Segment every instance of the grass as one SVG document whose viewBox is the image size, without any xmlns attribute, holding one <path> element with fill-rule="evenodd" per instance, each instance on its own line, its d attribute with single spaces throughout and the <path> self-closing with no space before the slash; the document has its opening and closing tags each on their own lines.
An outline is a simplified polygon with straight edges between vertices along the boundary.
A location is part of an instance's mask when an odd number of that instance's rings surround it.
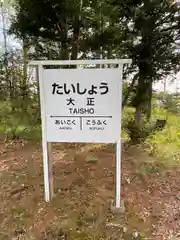
<svg viewBox="0 0 180 240">
<path fill-rule="evenodd" d="M 154 156 L 158 158 L 160 162 L 167 166 L 173 167 L 180 163 L 180 117 L 170 113 L 167 113 L 167 111 L 161 108 L 154 108 L 152 116 L 153 120 L 156 119 L 167 119 L 167 123 L 165 129 L 164 127 L 163 131 L 157 132 L 154 134 L 152 134 L 147 138 L 146 143 L 149 147 L 149 153 Z"/>
<path fill-rule="evenodd" d="M 156 164 L 158 164 L 162 165 L 166 167 L 172 167 L 176 166 L 180 164 L 180 116 L 170 113 L 168 113 L 165 109 L 155 106 L 157 107 L 153 107 L 152 112 L 151 123 L 149 124 L 155 124 L 157 119 L 167 120 L 167 123 L 165 127 L 162 131 L 157 131 L 154 133 L 150 134 L 143 144 L 144 149 L 151 155 L 149 156 L 154 156 L 155 158 Z M 123 113 L 122 126 L 123 127 L 122 136 L 125 140 L 129 140 L 129 137 L 128 132 L 125 126 L 125 124 L 129 121 L 133 119 L 134 113 L 134 109 L 132 108 L 125 108 Z M 147 126 L 148 128 L 148 123 Z"/>
</svg>

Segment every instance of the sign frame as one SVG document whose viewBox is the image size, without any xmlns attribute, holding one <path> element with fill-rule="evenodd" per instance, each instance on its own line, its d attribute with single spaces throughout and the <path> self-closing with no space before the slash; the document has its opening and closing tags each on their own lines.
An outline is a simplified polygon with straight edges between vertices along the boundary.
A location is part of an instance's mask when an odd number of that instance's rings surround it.
<svg viewBox="0 0 180 240">
<path fill-rule="evenodd" d="M 43 83 L 43 66 L 56 66 L 77 65 L 75 66 L 81 65 L 85 66 L 86 65 L 98 65 L 101 69 L 101 65 L 110 64 L 114 64 L 118 65 L 119 71 L 123 72 L 123 65 L 132 63 L 132 59 L 110 59 L 108 60 L 60 60 L 30 61 L 28 65 L 31 66 L 35 66 L 38 68 L 37 75 L 37 80 L 39 81 L 40 95 L 41 114 L 42 136 L 42 144 L 43 160 L 44 182 L 44 193 L 46 202 L 50 202 L 53 197 L 53 183 L 52 164 L 51 147 L 51 143 L 47 141 L 46 123 L 45 112 L 44 92 Z M 121 207 L 121 154 L 122 150 L 121 141 L 120 139 L 116 144 L 116 185 L 115 202 L 115 206 L 117 209 Z M 119 110 L 120 112 L 120 137 L 121 135 L 121 128 L 122 106 L 122 80 L 120 83 L 121 87 L 120 98 L 121 106 Z"/>
</svg>

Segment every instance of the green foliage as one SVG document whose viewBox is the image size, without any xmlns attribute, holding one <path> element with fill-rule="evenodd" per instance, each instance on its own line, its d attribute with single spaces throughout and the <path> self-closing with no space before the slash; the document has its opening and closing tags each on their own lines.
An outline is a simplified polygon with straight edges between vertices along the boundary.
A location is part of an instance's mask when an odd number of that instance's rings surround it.
<svg viewBox="0 0 180 240">
<path fill-rule="evenodd" d="M 0 58 L 0 107 L 0 134 L 3 138 L 6 137 L 16 138 L 19 137 L 24 137 L 30 139 L 40 139 L 40 114 L 38 94 L 38 83 L 29 79 L 32 76 L 27 76 L 27 69 L 25 61 L 24 62 L 20 51 L 9 51 L 7 55 L 8 65 L 4 65 L 3 54 Z"/>
<path fill-rule="evenodd" d="M 134 108 L 126 107 L 123 109 L 122 118 L 122 124 L 121 122 L 122 128 L 122 138 L 128 140 L 129 140 L 130 136 L 129 138 L 129 132 L 127 127 L 127 123 L 131 121 L 133 121 L 134 117 Z"/>
<path fill-rule="evenodd" d="M 168 165 L 168 164 L 173 165 L 179 164 L 180 156 L 180 150 L 179 152 L 180 146 L 180 117 L 172 114 L 168 114 L 167 124 L 165 128 L 162 132 L 156 132 L 156 133 L 149 136 L 146 141 L 149 147 L 149 150 L 150 154 L 155 156 L 162 160 L 162 162 Z M 156 108 L 153 112 L 153 115 L 157 117 L 165 118 L 167 115 L 166 110 L 164 110 L 160 108 Z"/>
<path fill-rule="evenodd" d="M 137 171 L 136 173 L 140 175 L 145 175 L 157 172 L 157 170 L 158 170 L 156 165 L 155 164 L 151 162 L 146 162 L 148 163 L 145 163 L 142 165 L 140 167 Z"/>
<path fill-rule="evenodd" d="M 58 2 L 55 0 L 45 0 L 41 1 L 35 0 L 15 0 L 15 14 L 12 21 L 10 32 L 15 34 L 18 37 L 25 40 L 34 47 L 34 51 L 30 58 L 57 59 L 98 58 L 132 58 L 133 62 L 132 66 L 125 74 L 132 73 L 137 81 L 135 96 L 133 96 L 133 106 L 150 116 L 150 106 L 152 94 L 152 83 L 173 72 L 177 72 L 179 68 L 180 53 L 177 49 L 179 45 L 179 4 L 170 4 L 165 0 L 157 0 L 135 1 L 125 0 L 121 1 L 113 0 L 101 0 L 94 1 L 84 0 L 83 2 L 76 0 L 62 0 Z"/>
<path fill-rule="evenodd" d="M 147 121 L 147 119 L 145 117 L 142 119 L 140 128 L 135 124 L 134 117 L 135 108 L 131 108 L 127 107 L 129 108 L 125 108 L 123 112 L 122 126 L 123 130 L 127 135 L 128 133 L 129 138 L 134 142 L 143 142 L 147 137 L 153 130 L 153 125 L 154 127 L 155 123 L 154 121 L 151 122 Z"/>
<path fill-rule="evenodd" d="M 135 92 L 133 91 L 132 91 L 129 93 L 129 90 L 130 86 L 127 82 L 123 82 L 123 99 L 126 98 L 127 95 L 129 94 L 129 95 L 126 103 L 124 104 L 127 106 L 132 106 L 132 101 L 135 96 Z"/>
<path fill-rule="evenodd" d="M 124 45 L 124 50 L 133 60 L 133 64 L 131 69 L 137 79 L 136 90 L 136 95 L 133 101 L 133 106 L 144 112 L 149 116 L 150 114 L 150 107 L 152 92 L 152 82 L 159 80 L 163 77 L 173 72 L 177 72 L 179 67 L 179 61 L 180 55 L 178 51 L 177 51 L 179 35 L 179 4 L 170 5 L 167 0 L 157 0 L 135 1 L 133 2 L 129 0 L 119 1 L 114 1 L 119 10 L 119 15 L 124 17 L 123 21 Z M 120 52 L 122 45 L 119 45 Z"/>
<path fill-rule="evenodd" d="M 20 107 L 20 103 L 19 101 L 15 101 L 12 103 L 7 101 L 5 102 L 1 102 L 0 105 L 0 133 L 2 137 L 19 138 L 24 138 L 33 140 L 39 140 L 41 137 L 41 128 L 36 115 L 31 108 L 27 108 L 26 112 L 21 108 Z"/>
<path fill-rule="evenodd" d="M 166 111 L 176 114 L 180 111 L 178 110 L 180 110 L 179 103 L 172 94 L 165 94 L 163 101 L 164 105 L 164 108 L 168 110 Z"/>
<path fill-rule="evenodd" d="M 92 54 L 92 58 L 100 57 L 100 54 L 107 55 L 112 55 L 114 52 L 113 48 L 111 54 L 108 51 L 108 46 L 114 43 L 119 44 L 116 39 L 120 39 L 121 33 L 115 24 L 119 21 L 116 8 L 109 0 L 95 1 L 84 0 L 83 2 L 76 0 L 73 1 L 69 0 L 63 0 L 58 2 L 55 0 L 44 0 L 40 2 L 36 0 L 15 0 L 15 15 L 12 21 L 10 32 L 22 39 L 28 39 L 30 45 L 35 46 L 35 55 L 37 52 L 39 57 L 49 59 L 77 59 L 78 55 L 79 54 L 87 58 L 90 52 Z M 100 49 L 103 45 L 105 51 L 101 52 Z"/>
<path fill-rule="evenodd" d="M 87 156 L 86 158 L 86 162 L 91 163 L 96 163 L 97 162 L 97 158 L 94 156 Z"/>
<path fill-rule="evenodd" d="M 180 117 L 175 115 L 172 113 L 167 114 L 167 110 L 160 107 L 154 107 L 152 111 L 152 115 L 151 120 L 148 124 L 145 120 L 143 125 L 141 125 L 141 129 L 137 131 L 137 135 L 136 138 L 140 138 L 142 144 L 143 144 L 144 148 L 149 154 L 157 159 L 158 163 L 168 167 L 173 166 L 179 165 L 180 157 Z M 122 125 L 123 129 L 123 133 L 126 137 L 126 139 L 130 139 L 132 133 L 129 129 L 128 126 L 133 119 L 134 111 L 131 107 L 124 110 L 123 119 L 123 123 Z M 167 123 L 165 127 L 162 131 L 152 131 L 154 125 L 157 119 L 163 119 L 161 120 L 167 119 Z M 144 165 L 140 171 L 145 172 L 149 172 L 154 170 L 154 163 L 146 165 Z M 147 133 L 145 138 L 143 138 L 145 133 Z"/>
<path fill-rule="evenodd" d="M 143 118 L 145 119 L 141 120 L 141 124 L 139 128 L 138 124 L 137 126 L 134 120 L 132 121 L 127 122 L 127 124 L 126 126 L 128 130 L 129 135 L 131 140 L 136 143 L 137 142 L 144 142 L 145 140 L 148 136 L 149 135 L 153 132 L 154 128 L 154 124 L 151 122 L 147 121 L 145 117 Z"/>
</svg>

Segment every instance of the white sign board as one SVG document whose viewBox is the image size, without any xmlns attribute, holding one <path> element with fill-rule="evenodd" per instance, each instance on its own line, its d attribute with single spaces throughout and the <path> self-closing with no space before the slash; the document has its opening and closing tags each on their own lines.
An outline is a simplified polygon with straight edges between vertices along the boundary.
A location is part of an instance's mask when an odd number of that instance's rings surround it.
<svg viewBox="0 0 180 240">
<path fill-rule="evenodd" d="M 43 96 L 41 96 L 44 105 L 46 136 L 48 142 L 105 142 L 103 143 L 118 142 L 120 139 L 121 103 L 122 81 L 122 68 L 106 69 L 44 69 L 43 67 L 41 78 L 40 78 Z"/>
<path fill-rule="evenodd" d="M 38 65 L 38 74 L 40 86 L 41 113 L 42 127 L 42 142 L 43 156 L 44 178 L 45 199 L 48 203 L 52 199 L 53 195 L 52 158 L 50 159 L 51 154 L 50 145 L 51 142 L 93 142 L 116 143 L 116 207 L 120 209 L 121 197 L 121 123 L 122 86 L 122 74 L 123 64 L 128 64 L 132 62 L 130 59 L 115 59 L 107 60 L 78 60 L 38 61 L 34 61 L 30 62 L 30 65 Z M 87 65 L 92 65 L 90 64 L 97 65 L 115 64 L 119 66 L 118 68 L 85 69 L 48 69 L 43 66 L 48 66 Z"/>
</svg>

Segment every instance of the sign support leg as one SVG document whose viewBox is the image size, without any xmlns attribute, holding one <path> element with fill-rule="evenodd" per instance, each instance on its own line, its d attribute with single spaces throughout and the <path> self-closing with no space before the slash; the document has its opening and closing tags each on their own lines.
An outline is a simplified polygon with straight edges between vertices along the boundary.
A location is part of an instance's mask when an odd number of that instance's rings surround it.
<svg viewBox="0 0 180 240">
<path fill-rule="evenodd" d="M 120 208 L 121 206 L 121 141 L 118 141 L 116 144 L 116 199 L 115 204 L 116 208 Z"/>
<path fill-rule="evenodd" d="M 49 188 L 50 196 L 50 200 L 52 199 L 54 194 L 53 189 L 53 169 L 52 171 L 53 165 L 52 150 L 52 145 L 51 143 L 47 143 L 48 149 L 48 165 L 49 169 L 48 167 L 49 181 Z"/>
<path fill-rule="evenodd" d="M 44 184 L 45 200 L 46 202 L 50 202 L 50 197 L 51 199 L 50 192 L 50 186 L 49 171 L 50 173 L 49 168 L 49 161 L 48 150 L 48 146 L 47 142 L 43 140 L 43 144 L 42 142 L 43 148 L 43 163 L 44 179 Z"/>
<path fill-rule="evenodd" d="M 120 139 L 116 144 L 116 198 L 115 205 L 117 209 L 120 209 L 121 207 L 121 163 L 122 147 L 121 129 L 121 119 L 120 121 Z M 120 81 L 120 90 L 119 88 L 120 94 L 120 100 L 121 104 L 120 109 L 120 120 L 122 117 L 122 81 Z M 123 65 L 120 64 L 119 67 L 119 69 L 122 75 L 123 69 Z"/>
<path fill-rule="evenodd" d="M 46 128 L 46 124 L 45 115 L 46 117 L 45 110 L 45 103 L 44 98 L 45 100 L 44 94 L 44 90 L 42 80 L 43 82 L 43 66 L 41 65 L 38 66 L 39 70 L 39 74 L 40 94 L 41 112 L 41 116 L 42 134 L 42 141 L 43 159 L 43 163 L 44 179 L 45 202 L 50 202 L 50 199 L 51 201 L 53 195 L 52 172 L 52 168 L 51 149 L 51 143 L 48 143 L 47 141 Z"/>
</svg>

